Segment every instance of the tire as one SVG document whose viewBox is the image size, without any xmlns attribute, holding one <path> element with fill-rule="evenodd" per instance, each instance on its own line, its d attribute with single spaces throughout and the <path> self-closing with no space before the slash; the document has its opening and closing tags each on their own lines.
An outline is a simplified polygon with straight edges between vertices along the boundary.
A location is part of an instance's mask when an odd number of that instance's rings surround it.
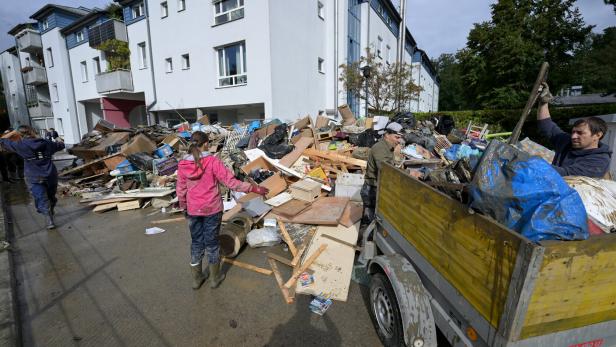
<svg viewBox="0 0 616 347">
<path fill-rule="evenodd" d="M 386 276 L 380 272 L 371 277 L 369 292 L 370 304 L 370 316 L 380 339 L 384 346 L 389 347 L 405 346 L 401 316 L 394 290 Z"/>
</svg>

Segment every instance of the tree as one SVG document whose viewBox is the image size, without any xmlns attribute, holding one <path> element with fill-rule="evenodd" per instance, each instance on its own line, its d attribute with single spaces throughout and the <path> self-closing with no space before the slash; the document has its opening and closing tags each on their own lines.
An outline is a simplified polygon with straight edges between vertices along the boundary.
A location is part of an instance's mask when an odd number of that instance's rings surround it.
<svg viewBox="0 0 616 347">
<path fill-rule="evenodd" d="M 412 82 L 411 73 L 411 65 L 404 63 L 399 65 L 396 63 L 388 64 L 384 64 L 382 60 L 377 58 L 374 53 L 367 49 L 367 55 L 363 56 L 356 62 L 340 65 L 341 72 L 339 79 L 343 84 L 347 92 L 358 97 L 363 100 L 367 99 L 368 107 L 377 112 L 388 112 L 409 110 L 410 101 L 418 99 L 421 88 Z M 361 66 L 370 66 L 370 76 L 367 80 L 363 76 Z M 366 96 L 365 87 L 368 82 L 368 96 Z"/>
<path fill-rule="evenodd" d="M 604 30 L 602 34 L 592 34 L 585 43 L 576 49 L 574 62 L 571 65 L 576 74 L 571 74 L 568 80 L 568 86 L 575 85 L 583 85 L 584 92 L 593 93 L 612 93 L 616 92 L 616 64 L 613 63 L 616 61 L 616 27 L 609 27 Z"/>
<path fill-rule="evenodd" d="M 525 103 L 542 61 L 548 61 L 550 65 L 550 83 L 555 89 L 562 85 L 567 76 L 573 58 L 572 54 L 576 47 L 584 42 L 593 27 L 585 25 L 579 11 L 574 5 L 575 0 L 500 0 L 492 6 L 492 21 L 476 24 L 468 35 L 466 48 L 458 52 L 456 56 L 460 63 L 465 99 L 471 108 L 519 108 Z"/>
<path fill-rule="evenodd" d="M 120 69 L 130 69 L 130 51 L 127 42 L 122 41 L 115 39 L 110 39 L 103 42 L 96 48 L 101 51 L 105 52 L 107 62 L 108 66 L 107 71 L 114 71 Z"/>
<path fill-rule="evenodd" d="M 466 109 L 466 102 L 464 98 L 463 85 L 461 79 L 460 65 L 454 54 L 444 53 L 436 60 L 432 62 L 440 79 L 439 100 L 439 110 L 450 111 Z"/>
<path fill-rule="evenodd" d="M 616 15 L 616 0 L 604 0 L 604 1 L 606 5 L 610 5 L 610 4 L 614 6 L 614 11 Z"/>
</svg>

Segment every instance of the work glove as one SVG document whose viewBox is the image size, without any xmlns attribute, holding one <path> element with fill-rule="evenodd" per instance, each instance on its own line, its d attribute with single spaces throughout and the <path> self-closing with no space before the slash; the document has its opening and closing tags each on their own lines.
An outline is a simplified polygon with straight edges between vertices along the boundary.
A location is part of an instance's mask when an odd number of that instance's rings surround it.
<svg viewBox="0 0 616 347">
<path fill-rule="evenodd" d="M 269 189 L 260 186 L 255 184 L 254 183 L 251 187 L 249 192 L 255 193 L 261 195 L 265 195 L 269 193 Z"/>
<path fill-rule="evenodd" d="M 548 84 L 546 82 L 542 82 L 542 83 L 539 89 L 540 94 L 539 95 L 539 99 L 541 104 L 546 104 L 552 101 L 553 97 L 551 93 L 550 92 Z"/>
</svg>

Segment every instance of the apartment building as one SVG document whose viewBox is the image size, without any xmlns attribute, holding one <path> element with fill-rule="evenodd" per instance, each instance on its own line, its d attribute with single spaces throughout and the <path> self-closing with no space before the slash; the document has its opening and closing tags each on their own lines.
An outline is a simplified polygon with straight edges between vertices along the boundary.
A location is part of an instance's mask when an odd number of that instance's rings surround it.
<svg viewBox="0 0 616 347">
<path fill-rule="evenodd" d="M 3 89 L 5 96 L 7 110 L 11 126 L 16 127 L 23 124 L 29 125 L 28 113 L 25 90 L 21 73 L 21 68 L 19 52 L 14 46 L 0 53 L 0 71 L 2 78 Z"/>
<path fill-rule="evenodd" d="M 407 106 L 414 111 L 436 110 L 438 102 L 438 81 L 426 53 L 420 50 L 408 29 L 402 29 L 402 19 L 395 5 L 389 0 L 310 0 L 296 1 L 274 0 L 263 1 L 229 0 L 200 1 L 190 0 L 115 0 L 122 8 L 122 18 L 113 18 L 103 10 L 46 5 L 30 17 L 38 22 L 14 35 L 40 42 L 36 48 L 21 51 L 30 56 L 32 66 L 45 70 L 46 82 L 35 85 L 47 91 L 55 126 L 69 144 L 75 143 L 102 118 L 122 127 L 158 123 L 170 126 L 186 119 L 193 120 L 207 113 L 212 120 L 227 124 L 250 119 L 277 118 L 291 121 L 300 117 L 322 113 L 335 116 L 338 105 L 349 104 L 356 115 L 363 116 L 366 108 L 357 98 L 347 94 L 339 79 L 339 65 L 358 60 L 368 47 L 386 64 L 396 62 L 401 32 L 404 37 L 402 59 L 418 68 L 413 77 L 424 89 L 418 100 Z M 128 43 L 130 54 L 127 63 L 119 69 L 101 44 L 110 39 Z M 40 100 L 46 97 L 41 91 Z"/>
</svg>

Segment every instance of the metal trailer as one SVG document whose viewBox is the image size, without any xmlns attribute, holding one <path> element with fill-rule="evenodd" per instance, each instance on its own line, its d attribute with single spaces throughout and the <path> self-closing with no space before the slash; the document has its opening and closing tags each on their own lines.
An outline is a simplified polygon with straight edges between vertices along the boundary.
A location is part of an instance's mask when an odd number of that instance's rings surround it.
<svg viewBox="0 0 616 347">
<path fill-rule="evenodd" d="M 472 212 L 463 204 L 388 164 L 384 164 L 380 174 L 377 199 L 376 220 L 364 233 L 364 248 L 358 260 L 365 264 L 370 275 L 370 312 L 377 332 L 386 346 L 436 346 L 436 326 L 453 346 L 538 346 L 595 347 L 616 345 L 616 235 L 607 234 L 582 241 L 549 241 L 536 244 L 489 218 Z"/>
</svg>

